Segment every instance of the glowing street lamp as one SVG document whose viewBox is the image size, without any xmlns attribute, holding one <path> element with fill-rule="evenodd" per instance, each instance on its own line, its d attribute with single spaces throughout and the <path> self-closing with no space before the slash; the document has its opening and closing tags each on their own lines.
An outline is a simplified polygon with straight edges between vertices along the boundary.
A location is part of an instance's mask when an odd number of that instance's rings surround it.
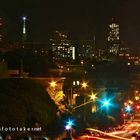
<svg viewBox="0 0 140 140">
<path fill-rule="evenodd" d="M 103 106 L 108 106 L 109 104 L 109 100 L 108 102 L 107 100 L 103 102 Z"/>
<path fill-rule="evenodd" d="M 134 92 L 137 94 L 140 92 L 137 90 Z"/>
<path fill-rule="evenodd" d="M 67 122 L 66 120 L 66 124 L 65 128 L 66 130 L 70 130 L 74 124 L 74 120 L 70 119 L 69 118 Z"/>
<path fill-rule="evenodd" d="M 135 99 L 136 101 L 140 99 L 139 96 L 135 96 Z"/>
<path fill-rule="evenodd" d="M 97 98 L 96 94 L 92 93 L 93 94 L 89 95 L 91 100 L 95 101 Z"/>
<path fill-rule="evenodd" d="M 88 85 L 87 82 L 83 82 L 82 84 L 82 88 L 87 88 Z"/>
<path fill-rule="evenodd" d="M 52 88 L 56 87 L 56 81 L 51 81 L 50 83 L 50 87 L 54 87 Z"/>
<path fill-rule="evenodd" d="M 109 107 L 114 107 L 114 104 L 111 102 L 112 98 L 109 98 L 109 99 L 105 97 L 104 98 L 100 100 L 101 104 L 101 108 L 106 108 L 108 111 Z"/>
<path fill-rule="evenodd" d="M 66 130 L 70 130 L 71 128 L 71 126 L 67 125 L 65 127 Z"/>
<path fill-rule="evenodd" d="M 129 104 L 133 104 L 133 101 L 131 100 L 128 101 Z"/>
<path fill-rule="evenodd" d="M 68 121 L 66 121 L 65 129 L 67 133 L 67 138 L 65 139 L 72 139 L 72 128 L 75 124 L 74 125 L 74 120 L 69 118 Z"/>
</svg>

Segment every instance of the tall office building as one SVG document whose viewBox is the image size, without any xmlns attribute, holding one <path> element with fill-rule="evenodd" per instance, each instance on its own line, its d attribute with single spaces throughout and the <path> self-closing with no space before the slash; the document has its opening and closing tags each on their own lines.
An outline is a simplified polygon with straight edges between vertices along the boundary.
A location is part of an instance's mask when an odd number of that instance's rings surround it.
<svg viewBox="0 0 140 140">
<path fill-rule="evenodd" d="M 107 47 L 109 53 L 111 53 L 117 55 L 119 49 L 120 43 L 120 37 L 119 24 L 117 24 L 114 20 L 113 18 L 111 22 L 108 26 L 108 32 L 107 36 L 108 34 L 107 39 L 107 45 L 108 49 Z"/>
<path fill-rule="evenodd" d="M 0 18 L 0 42 L 2 42 L 3 38 L 2 34 L 2 30 L 3 22 L 1 16 Z"/>
<path fill-rule="evenodd" d="M 94 39 L 92 40 L 79 40 L 78 42 L 78 46 L 77 53 L 79 58 L 82 59 L 93 59 L 91 58 L 95 57 L 95 40 Z"/>
<path fill-rule="evenodd" d="M 66 32 L 59 31 L 55 31 L 53 34 L 51 39 L 50 40 L 50 44 L 52 49 L 53 55 L 53 60 L 56 62 L 69 62 L 73 60 L 75 60 L 75 47 L 72 45 L 71 40 L 69 40 Z"/>
</svg>

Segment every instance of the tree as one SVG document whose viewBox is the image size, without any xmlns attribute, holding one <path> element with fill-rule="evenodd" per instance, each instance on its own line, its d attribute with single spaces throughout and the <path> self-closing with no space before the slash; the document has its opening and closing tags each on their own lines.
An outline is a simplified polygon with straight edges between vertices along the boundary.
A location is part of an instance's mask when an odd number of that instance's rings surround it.
<svg viewBox="0 0 140 140">
<path fill-rule="evenodd" d="M 11 78 L 7 79 L 1 79 L 0 82 L 0 126 L 9 127 L 9 126 L 16 127 L 24 127 L 22 126 L 30 127 L 34 127 L 37 122 L 42 128 L 46 128 L 48 125 L 52 125 L 52 121 L 53 122 L 58 119 L 57 118 L 57 113 L 58 109 L 57 107 L 46 91 L 44 87 L 34 81 L 28 79 L 15 78 Z M 49 131 L 48 129 L 48 133 L 50 133 Z"/>
</svg>

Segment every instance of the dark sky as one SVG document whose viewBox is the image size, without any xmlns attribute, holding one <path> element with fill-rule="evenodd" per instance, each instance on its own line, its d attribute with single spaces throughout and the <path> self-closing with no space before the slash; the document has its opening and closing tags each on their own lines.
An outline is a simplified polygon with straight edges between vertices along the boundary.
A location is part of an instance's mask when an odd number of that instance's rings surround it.
<svg viewBox="0 0 140 140">
<path fill-rule="evenodd" d="M 15 40 L 19 40 L 21 36 L 21 29 L 22 27 L 21 16 L 25 14 L 28 18 L 27 25 L 28 39 L 35 41 L 41 41 L 45 42 L 48 38 L 48 34 L 53 30 L 57 29 L 60 30 L 64 30 L 70 33 L 73 38 L 92 39 L 94 34 L 95 34 L 98 42 L 101 42 L 98 44 L 103 44 L 105 41 L 105 32 L 107 28 L 107 24 L 110 22 L 112 17 L 115 17 L 120 25 L 121 39 L 127 44 L 132 45 L 136 45 L 140 44 L 140 0 L 22 0 L 1 0 L 0 9 L 3 20 L 5 26 L 3 26 L 5 29 L 6 35 L 10 40 L 14 39 Z"/>
</svg>

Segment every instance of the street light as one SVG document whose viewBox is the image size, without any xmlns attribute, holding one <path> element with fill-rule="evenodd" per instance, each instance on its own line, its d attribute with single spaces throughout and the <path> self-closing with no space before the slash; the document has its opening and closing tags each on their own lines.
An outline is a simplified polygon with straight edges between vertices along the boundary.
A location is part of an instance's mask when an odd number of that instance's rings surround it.
<svg viewBox="0 0 140 140">
<path fill-rule="evenodd" d="M 140 92 L 137 90 L 134 92 L 137 94 Z"/>
<path fill-rule="evenodd" d="M 74 124 L 74 120 L 70 119 L 69 118 L 67 122 L 66 120 L 66 127 L 65 125 L 66 130 L 70 130 Z"/>
<path fill-rule="evenodd" d="M 107 107 L 111 105 L 110 101 L 112 100 L 110 99 L 109 99 L 105 97 L 100 100 L 102 107 Z"/>
<path fill-rule="evenodd" d="M 133 104 L 133 101 L 131 100 L 128 101 L 129 104 Z"/>
<path fill-rule="evenodd" d="M 50 87 L 54 87 L 52 88 L 56 87 L 56 81 L 51 81 L 50 83 Z"/>
<path fill-rule="evenodd" d="M 105 108 L 107 112 L 110 110 L 107 110 L 111 107 L 115 107 L 115 104 L 112 103 L 112 98 L 109 98 L 105 97 L 99 101 L 101 103 L 101 107 L 102 109 Z"/>
<path fill-rule="evenodd" d="M 103 106 L 106 106 L 106 108 L 109 104 L 109 100 L 108 102 L 107 100 L 103 102 Z"/>
<path fill-rule="evenodd" d="M 135 100 L 138 101 L 140 98 L 139 96 L 135 96 Z"/>
<path fill-rule="evenodd" d="M 87 88 L 88 85 L 87 82 L 84 82 L 80 85 L 82 85 L 82 88 Z"/>
<path fill-rule="evenodd" d="M 96 94 L 92 93 L 93 94 L 89 95 L 91 100 L 95 101 L 97 98 Z"/>
<path fill-rule="evenodd" d="M 98 94 L 91 93 L 93 94 L 89 95 L 90 96 L 90 100 L 93 101 L 92 108 L 92 113 L 95 113 L 97 110 L 97 106 L 95 102 L 97 98 L 96 94 L 97 95 Z"/>
<path fill-rule="evenodd" d="M 66 120 L 66 124 L 65 128 L 67 131 L 67 138 L 64 139 L 71 139 L 72 137 L 72 128 L 75 124 L 74 125 L 74 120 L 69 118 L 67 122 Z"/>
</svg>

